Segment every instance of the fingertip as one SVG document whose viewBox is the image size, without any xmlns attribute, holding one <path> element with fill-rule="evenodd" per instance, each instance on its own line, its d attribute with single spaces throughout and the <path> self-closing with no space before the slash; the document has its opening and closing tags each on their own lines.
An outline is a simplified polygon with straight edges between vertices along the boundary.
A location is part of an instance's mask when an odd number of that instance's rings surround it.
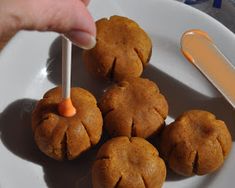
<svg viewBox="0 0 235 188">
<path fill-rule="evenodd" d="M 78 31 L 72 31 L 66 34 L 67 37 L 77 46 L 83 49 L 89 49 L 93 48 L 96 44 L 96 40 L 95 36 L 92 35 L 86 32 L 77 30 Z"/>
</svg>

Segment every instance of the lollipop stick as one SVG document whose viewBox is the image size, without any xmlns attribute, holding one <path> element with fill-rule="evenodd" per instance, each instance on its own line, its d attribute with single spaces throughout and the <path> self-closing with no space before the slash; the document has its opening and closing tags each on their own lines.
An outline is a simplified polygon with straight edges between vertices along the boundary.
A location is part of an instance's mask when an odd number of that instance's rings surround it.
<svg viewBox="0 0 235 188">
<path fill-rule="evenodd" d="M 64 37 L 62 37 L 62 100 L 59 104 L 58 108 L 59 114 L 65 117 L 71 117 L 76 114 L 76 110 L 72 104 L 71 97 L 70 99 L 71 85 L 71 60 L 72 48 L 72 44 L 69 40 Z"/>
<path fill-rule="evenodd" d="M 71 60 L 72 46 L 71 42 L 67 39 L 63 37 L 62 40 L 62 95 L 63 99 L 65 99 L 70 98 L 71 76 Z"/>
</svg>

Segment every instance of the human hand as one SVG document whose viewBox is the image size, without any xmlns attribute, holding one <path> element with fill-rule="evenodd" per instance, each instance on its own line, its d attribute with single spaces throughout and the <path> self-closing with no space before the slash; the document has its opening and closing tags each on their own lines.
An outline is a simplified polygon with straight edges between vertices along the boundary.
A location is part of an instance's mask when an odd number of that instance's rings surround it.
<svg viewBox="0 0 235 188">
<path fill-rule="evenodd" d="M 72 42 L 81 47 L 88 49 L 94 47 L 96 42 L 95 38 L 96 34 L 96 29 L 95 24 L 91 16 L 86 7 L 90 0 L 23 0 L 0 0 L 0 35 L 9 32 L 13 30 L 17 31 L 23 29 L 28 30 L 49 31 L 53 31 L 65 34 Z"/>
</svg>

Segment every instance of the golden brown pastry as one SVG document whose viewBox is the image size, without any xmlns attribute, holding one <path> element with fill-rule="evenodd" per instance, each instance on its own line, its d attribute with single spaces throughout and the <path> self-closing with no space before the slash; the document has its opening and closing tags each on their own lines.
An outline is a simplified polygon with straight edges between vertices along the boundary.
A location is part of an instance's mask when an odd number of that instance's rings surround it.
<svg viewBox="0 0 235 188">
<path fill-rule="evenodd" d="M 184 113 L 171 124 L 165 127 L 162 135 L 160 149 L 162 155 L 167 162 L 170 168 L 177 173 L 182 175 L 189 176 L 194 174 L 203 175 L 212 172 L 216 170 L 223 164 L 224 160 L 230 152 L 232 143 L 231 136 L 224 122 L 216 119 L 214 115 L 206 111 L 198 110 L 192 110 Z"/>
<path fill-rule="evenodd" d="M 44 96 L 38 103 L 32 115 L 32 127 L 36 143 L 41 151 L 47 155 L 57 160 L 61 160 L 65 158 L 71 160 L 77 157 L 82 153 L 89 149 L 93 145 L 97 144 L 100 139 L 102 132 L 102 116 L 100 111 L 96 104 L 96 100 L 92 94 L 85 90 L 81 88 L 71 88 L 71 99 L 75 108 L 77 112 L 74 116 L 69 118 L 65 117 L 59 115 L 57 109 L 58 105 L 61 101 L 61 88 L 57 87 L 48 91 Z"/>
<path fill-rule="evenodd" d="M 160 158 L 157 149 L 155 148 L 148 142 L 142 138 L 134 137 L 128 139 L 128 137 L 117 137 L 110 140 L 103 145 L 98 152 L 97 157 L 92 169 L 92 178 L 93 188 L 154 188 L 158 188 L 162 187 L 166 177 L 166 169 L 164 161 Z"/>
<path fill-rule="evenodd" d="M 114 85 L 113 87 L 106 91 L 104 95 L 101 99 L 99 106 L 103 114 L 104 120 L 104 125 L 110 136 L 126 136 L 131 137 L 135 136 L 140 137 L 147 138 L 159 132 L 159 130 L 165 125 L 164 121 L 167 116 L 168 112 L 168 105 L 166 100 L 164 96 L 160 93 L 159 89 L 155 83 L 147 79 L 139 78 L 128 78 Z"/>
<path fill-rule="evenodd" d="M 97 43 L 94 49 L 84 51 L 83 57 L 84 61 L 88 68 L 92 73 L 101 77 L 107 78 L 113 80 L 118 81 L 122 79 L 127 76 L 135 77 L 139 77 L 142 73 L 143 69 L 148 62 L 151 56 L 152 46 L 150 39 L 143 29 L 140 28 L 139 25 L 132 20 L 125 17 L 117 16 L 113 16 L 108 19 L 106 18 L 101 19 L 96 22 L 97 32 Z"/>
</svg>

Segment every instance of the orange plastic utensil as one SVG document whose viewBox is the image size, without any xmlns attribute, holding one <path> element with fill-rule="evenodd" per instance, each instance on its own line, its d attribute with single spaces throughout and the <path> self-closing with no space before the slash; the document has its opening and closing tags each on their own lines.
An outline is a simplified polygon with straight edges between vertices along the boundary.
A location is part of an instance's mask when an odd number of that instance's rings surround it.
<svg viewBox="0 0 235 188">
<path fill-rule="evenodd" d="M 220 92 L 228 101 L 235 109 L 235 69 L 233 65 L 229 61 L 221 52 L 213 42 L 213 41 L 206 32 L 199 30 L 189 30 L 182 35 L 181 42 L 181 50 L 185 57 L 199 69 L 207 78 Z"/>
</svg>

